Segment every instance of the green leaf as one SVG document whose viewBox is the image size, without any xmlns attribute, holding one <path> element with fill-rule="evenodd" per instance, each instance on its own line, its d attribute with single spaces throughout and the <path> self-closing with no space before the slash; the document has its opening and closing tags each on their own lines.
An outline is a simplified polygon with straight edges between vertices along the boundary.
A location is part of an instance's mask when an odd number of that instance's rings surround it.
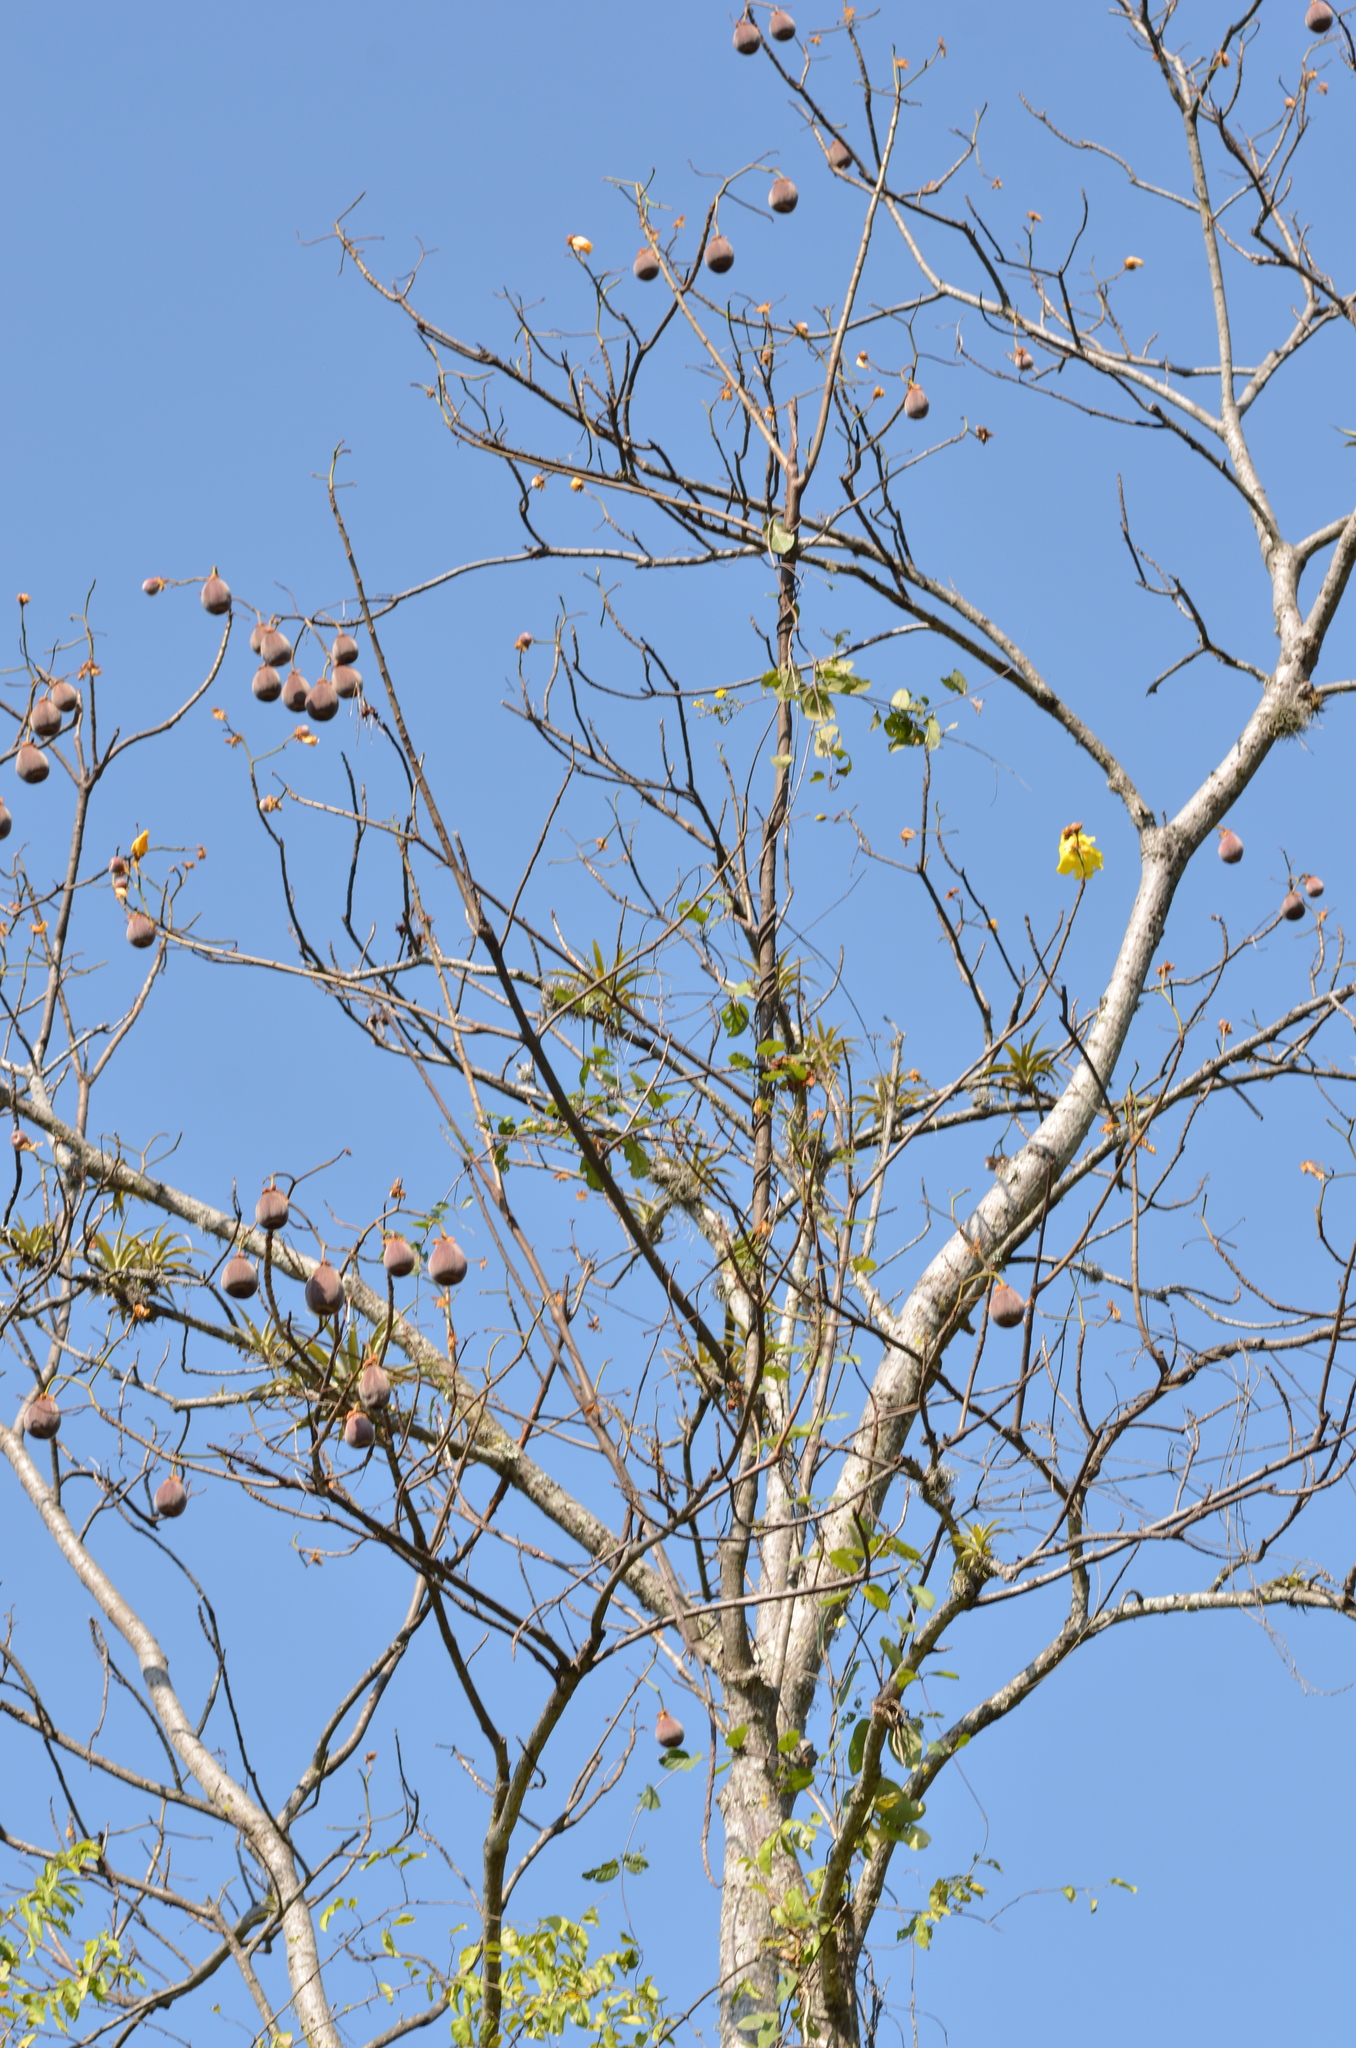
<svg viewBox="0 0 1356 2048">
<path fill-rule="evenodd" d="M 1137 1886 L 1119 1878 L 1114 1877 L 1108 1881 L 1113 1885 L 1126 1889 L 1132 1893 L 1137 1893 Z"/>
<path fill-rule="evenodd" d="M 610 1858 L 597 1867 L 581 1872 L 581 1877 L 584 1881 L 596 1883 L 609 1883 L 619 1875 L 620 1865 L 618 1859 Z"/>
<path fill-rule="evenodd" d="M 643 1789 L 638 1802 L 640 1808 L 647 1810 L 654 1810 L 660 1808 L 661 1803 L 659 1795 L 652 1785 L 647 1784 Z"/>
<path fill-rule="evenodd" d="M 777 1747 L 780 1754 L 789 1755 L 799 1747 L 802 1738 L 800 1730 L 792 1728 L 787 1730 L 778 1741 Z"/>
<path fill-rule="evenodd" d="M 773 517 L 766 530 L 767 543 L 773 555 L 782 556 L 792 551 L 796 545 L 796 534 L 784 526 L 779 518 Z"/>
<path fill-rule="evenodd" d="M 860 1772 L 862 1766 L 865 1745 L 870 1724 L 868 1720 L 861 1720 L 854 1727 L 848 1750 L 848 1768 L 854 1775 Z"/>
<path fill-rule="evenodd" d="M 636 1852 L 625 1852 L 622 1857 L 622 1866 L 628 1874 L 639 1875 L 650 1867 L 646 1857 Z"/>
<path fill-rule="evenodd" d="M 738 1038 L 749 1028 L 750 1014 L 746 1004 L 733 999 L 721 1011 L 721 1022 L 728 1036 L 732 1038 Z"/>
<path fill-rule="evenodd" d="M 728 1732 L 725 1737 L 726 1746 L 733 1752 L 738 1753 L 744 1748 L 748 1733 L 748 1724 L 741 1724 Z"/>
<path fill-rule="evenodd" d="M 869 1583 L 861 1588 L 864 1598 L 877 1610 L 883 1612 L 888 1611 L 890 1604 L 890 1596 L 879 1584 Z"/>
<path fill-rule="evenodd" d="M 956 694 L 965 694 L 968 689 L 967 679 L 959 669 L 954 669 L 950 673 L 941 677 L 941 682 L 944 687 Z"/>
<path fill-rule="evenodd" d="M 839 1548 L 830 1552 L 829 1560 L 835 1568 L 846 1573 L 852 1573 L 859 1569 L 863 1561 L 862 1553 L 858 1550 L 849 1548 Z"/>
<path fill-rule="evenodd" d="M 1076 1898 L 1076 1888 L 1072 1886 L 1065 1886 L 1060 1888 L 1068 1901 L 1073 1902 Z"/>
<path fill-rule="evenodd" d="M 920 1585 L 911 1589 L 916 1600 L 926 1611 L 931 1611 L 935 1605 L 935 1595 L 927 1588 Z"/>
</svg>

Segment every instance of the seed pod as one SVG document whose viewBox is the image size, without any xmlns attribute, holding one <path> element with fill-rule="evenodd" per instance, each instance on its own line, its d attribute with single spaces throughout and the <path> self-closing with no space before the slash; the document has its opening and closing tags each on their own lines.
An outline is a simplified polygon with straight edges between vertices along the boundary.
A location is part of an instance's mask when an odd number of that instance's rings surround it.
<svg viewBox="0 0 1356 2048">
<path fill-rule="evenodd" d="M 286 709 L 295 713 L 300 713 L 306 709 L 309 692 L 309 685 L 299 671 L 294 669 L 289 672 L 282 685 L 282 700 Z"/>
<path fill-rule="evenodd" d="M 904 401 L 905 416 L 911 420 L 922 420 L 926 417 L 930 409 L 929 401 L 922 387 L 910 381 Z"/>
<path fill-rule="evenodd" d="M 115 881 L 125 880 L 129 872 L 128 860 L 119 855 L 113 855 L 108 864 L 108 872 Z"/>
<path fill-rule="evenodd" d="M 853 153 L 847 143 L 840 138 L 835 138 L 828 151 L 828 161 L 832 169 L 839 172 L 847 170 L 853 163 Z"/>
<path fill-rule="evenodd" d="M 26 741 L 18 748 L 15 760 L 16 771 L 21 781 L 31 785 L 39 784 L 47 779 L 51 768 L 44 753 L 30 742 Z"/>
<path fill-rule="evenodd" d="M 655 1737 L 660 1746 L 666 1749 L 675 1749 L 681 1747 L 684 1739 L 684 1730 L 682 1724 L 666 1710 L 661 1710 L 655 1723 Z"/>
<path fill-rule="evenodd" d="M 164 579 L 157 576 L 152 576 L 144 580 L 141 586 L 143 593 L 149 596 L 154 596 L 158 594 L 166 587 Z"/>
<path fill-rule="evenodd" d="M 359 1377 L 358 1388 L 359 1399 L 366 1410 L 382 1410 L 388 1406 L 391 1396 L 391 1384 L 388 1374 L 378 1360 L 369 1357 L 364 1363 Z"/>
<path fill-rule="evenodd" d="M 264 663 L 256 671 L 251 684 L 252 691 L 256 699 L 264 703 L 271 703 L 277 701 L 281 694 L 283 685 L 281 677 L 276 669 Z"/>
<path fill-rule="evenodd" d="M 60 733 L 62 725 L 61 715 L 49 696 L 44 695 L 35 700 L 29 716 L 30 726 L 35 736 L 43 740 L 50 740 Z"/>
<path fill-rule="evenodd" d="M 348 1416 L 345 1422 L 343 1433 L 345 1444 L 356 1450 L 365 1450 L 371 1448 L 375 1440 L 375 1428 L 369 1416 L 360 1410 L 354 1410 Z"/>
<path fill-rule="evenodd" d="M 287 1225 L 289 1214 L 289 1200 L 285 1193 L 271 1183 L 263 1189 L 256 1205 L 256 1224 L 270 1234 L 282 1229 Z"/>
<path fill-rule="evenodd" d="M 356 698 L 361 690 L 362 678 L 360 671 L 354 665 L 344 665 L 335 669 L 330 680 L 338 698 L 342 700 L 348 700 Z"/>
<path fill-rule="evenodd" d="M 726 238 L 718 234 L 707 244 L 705 259 L 707 267 L 715 274 L 724 274 L 732 268 L 734 261 L 734 254 L 732 246 Z"/>
<path fill-rule="evenodd" d="M 746 18 L 736 24 L 733 36 L 734 49 L 740 54 L 747 56 L 755 54 L 761 46 L 761 35 L 755 23 Z"/>
<path fill-rule="evenodd" d="M 989 1304 L 990 1319 L 1001 1328 L 1013 1328 L 1022 1323 L 1026 1309 L 1026 1303 L 1009 1284 L 1000 1280 L 992 1287 Z"/>
<path fill-rule="evenodd" d="M 401 1235 L 396 1234 L 387 1238 L 383 1251 L 383 1265 L 388 1274 L 397 1279 L 408 1277 L 414 1271 L 415 1255 L 407 1240 Z"/>
<path fill-rule="evenodd" d="M 779 42 L 785 42 L 794 38 L 796 32 L 794 19 L 785 9 L 777 8 L 772 12 L 768 25 L 768 32 L 772 39 Z"/>
<path fill-rule="evenodd" d="M 10 835 L 13 823 L 12 814 L 0 798 L 0 842 Z"/>
<path fill-rule="evenodd" d="M 1220 832 L 1218 844 L 1219 858 L 1227 864 L 1237 864 L 1243 857 L 1244 845 L 1241 839 L 1228 827 Z"/>
<path fill-rule="evenodd" d="M 1312 899 L 1320 898 L 1324 893 L 1324 884 L 1320 877 L 1314 875 L 1310 875 L 1305 878 L 1304 885 L 1306 894 Z"/>
<path fill-rule="evenodd" d="M 72 714 L 79 708 L 80 702 L 79 694 L 75 688 L 68 680 L 61 679 L 53 683 L 48 694 L 58 713 L 64 716 Z"/>
<path fill-rule="evenodd" d="M 333 641 L 330 652 L 332 664 L 336 667 L 350 665 L 357 661 L 359 652 L 356 640 L 347 633 L 340 632 Z"/>
<path fill-rule="evenodd" d="M 467 1260 L 460 1246 L 450 1236 L 444 1235 L 435 1242 L 428 1255 L 427 1268 L 430 1279 L 439 1287 L 452 1287 L 460 1284 L 467 1272 Z"/>
<path fill-rule="evenodd" d="M 646 282 L 654 281 L 660 274 L 661 266 L 658 256 L 655 251 L 647 246 L 638 253 L 632 262 L 633 274 L 639 281 Z"/>
<path fill-rule="evenodd" d="M 309 690 L 306 700 L 307 715 L 315 722 L 327 722 L 336 716 L 339 708 L 339 700 L 334 684 L 322 676 Z"/>
<path fill-rule="evenodd" d="M 236 1253 L 226 1264 L 223 1270 L 221 1283 L 225 1293 L 233 1298 L 243 1300 L 253 1297 L 258 1291 L 258 1279 L 255 1267 L 243 1254 Z"/>
<path fill-rule="evenodd" d="M 339 1274 L 327 1260 L 322 1260 L 306 1282 L 304 1295 L 307 1307 L 317 1316 L 323 1318 L 335 1315 L 344 1303 L 343 1285 Z"/>
<path fill-rule="evenodd" d="M 1029 372 L 1034 366 L 1034 358 L 1026 348 L 1019 344 L 1013 352 L 1013 360 L 1019 373 Z"/>
<path fill-rule="evenodd" d="M 143 950 L 154 944 L 157 935 L 155 926 L 151 918 L 141 911 L 134 911 L 128 918 L 126 933 L 127 942 L 136 949 Z"/>
<path fill-rule="evenodd" d="M 1291 889 L 1287 892 L 1280 907 L 1280 915 L 1288 921 L 1297 921 L 1303 918 L 1305 909 L 1303 900 L 1295 890 Z"/>
<path fill-rule="evenodd" d="M 780 215 L 788 215 L 794 211 L 798 203 L 798 191 L 794 183 L 787 177 L 779 175 L 774 182 L 770 190 L 768 203 L 771 210 Z"/>
<path fill-rule="evenodd" d="M 219 575 L 215 568 L 203 586 L 200 594 L 203 607 L 210 615 L 219 616 L 230 612 L 232 599 L 229 587 Z"/>
<path fill-rule="evenodd" d="M 23 1412 L 23 1428 L 28 1435 L 39 1440 L 50 1440 L 57 1436 L 60 1426 L 61 1414 L 56 1402 L 48 1393 L 42 1392 L 30 1398 Z"/>
<path fill-rule="evenodd" d="M 1332 28 L 1334 21 L 1334 10 L 1327 0 L 1312 0 L 1305 14 L 1306 27 L 1315 35 L 1324 35 Z"/>
<path fill-rule="evenodd" d="M 261 618 L 250 631 L 249 644 L 251 651 L 258 655 L 260 654 L 263 636 L 268 629 Z"/>
<path fill-rule="evenodd" d="M 263 628 L 259 636 L 259 646 L 254 650 L 259 656 L 260 660 L 270 666 L 281 669 L 293 660 L 293 646 L 286 636 L 273 625 Z"/>
<path fill-rule="evenodd" d="M 154 1506 L 157 1517 L 163 1519 L 175 1519 L 183 1514 L 188 1504 L 188 1495 L 182 1480 L 176 1475 L 171 1475 L 164 1480 L 156 1490 L 154 1496 Z"/>
</svg>

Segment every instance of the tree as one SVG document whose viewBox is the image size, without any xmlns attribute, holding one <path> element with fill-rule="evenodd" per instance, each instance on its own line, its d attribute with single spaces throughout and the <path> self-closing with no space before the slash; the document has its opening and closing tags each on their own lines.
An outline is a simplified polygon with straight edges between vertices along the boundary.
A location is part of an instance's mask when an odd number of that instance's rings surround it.
<svg viewBox="0 0 1356 2048">
<path fill-rule="evenodd" d="M 632 2048 L 679 2028 L 631 1941 L 591 1958 L 589 1916 L 514 1921 L 522 1879 L 617 1789 L 651 1687 L 668 1768 L 706 1777 L 701 1853 L 720 1863 L 721 1938 L 708 1974 L 721 2041 L 858 2043 L 880 2019 L 872 1945 L 886 1927 L 917 1942 L 984 1894 L 983 1873 L 929 1865 L 916 1898 L 898 1878 L 901 1849 L 923 1856 L 928 1792 L 963 1750 L 1101 1636 L 1169 1614 L 1353 1609 L 1356 1568 L 1297 1564 L 1298 1531 L 1350 1472 L 1353 1230 L 1315 1161 L 1320 1268 L 1304 1298 L 1279 1300 L 1211 1221 L 1207 1185 L 1221 1107 L 1308 1085 L 1351 1132 L 1339 1034 L 1356 981 L 1320 909 L 1306 993 L 1217 1029 L 1222 990 L 1255 1002 L 1258 940 L 1306 918 L 1323 885 L 1300 871 L 1264 925 L 1180 967 L 1159 957 L 1175 897 L 1193 862 L 1242 853 L 1229 812 L 1284 741 L 1320 742 L 1322 709 L 1356 684 L 1316 680 L 1356 555 L 1356 512 L 1281 520 L 1250 426 L 1356 304 L 1290 206 L 1322 63 L 1356 64 L 1344 26 L 1279 97 L 1249 67 L 1260 0 L 1200 59 L 1178 52 L 1176 12 L 1117 0 L 1130 90 L 1162 94 L 1177 123 L 1183 190 L 1167 190 L 1106 146 L 1048 131 L 1119 166 L 1135 198 L 1193 221 L 1212 340 L 1204 360 L 1128 339 L 1135 256 L 1108 279 L 967 198 L 979 129 L 923 182 L 900 172 L 901 139 L 941 57 L 910 73 L 852 19 L 817 38 L 756 43 L 858 214 L 832 308 L 812 322 L 718 293 L 735 205 L 765 164 L 729 176 L 691 230 L 639 183 L 634 278 L 571 238 L 588 307 L 583 354 L 516 299 L 504 349 L 459 338 L 422 309 L 420 274 L 385 282 L 348 216 L 335 225 L 343 255 L 418 335 L 431 398 L 456 446 L 513 482 L 522 544 L 470 567 L 584 562 L 598 571 L 596 638 L 563 606 L 549 647 L 521 636 L 513 744 L 555 757 L 560 788 L 545 820 L 506 817 L 503 847 L 466 847 L 425 733 L 432 713 L 387 655 L 391 615 L 429 590 L 369 592 L 335 457 L 328 494 L 353 600 L 256 623 L 256 692 L 326 726 L 346 701 L 382 749 L 316 796 L 216 709 L 273 852 L 296 957 L 202 935 L 191 916 L 193 854 L 136 839 L 108 876 L 149 972 L 116 1026 L 97 1024 L 75 935 L 103 873 L 87 835 L 90 794 L 208 699 L 246 607 L 212 574 L 201 597 L 225 625 L 209 673 L 168 718 L 101 740 L 95 640 L 24 660 L 20 778 L 61 765 L 73 805 L 69 860 L 50 885 L 15 860 L 4 978 L 17 1179 L 5 1221 L 6 1337 L 33 1390 L 0 1445 L 49 1538 L 91 1602 L 104 1684 L 135 1690 L 102 1631 L 108 1623 L 137 1659 L 157 1749 L 87 1740 L 7 1642 L 0 1709 L 37 1739 L 109 1903 L 108 2031 L 120 2042 L 236 1965 L 268 2038 L 334 2044 L 381 1995 L 395 2007 L 372 2046 L 438 2023 L 482 2044 L 584 2028 Z M 1082 417 L 1090 447 L 1114 429 L 1150 432 L 1168 493 L 1187 468 L 1251 529 L 1238 583 L 1262 570 L 1279 649 L 1263 666 L 1120 514 L 1132 575 L 1181 622 L 1181 647 L 1149 692 L 1205 658 L 1253 684 L 1251 710 L 1172 815 L 913 526 L 905 476 L 984 455 L 982 425 L 925 442 L 920 319 L 954 316 L 968 377 L 1003 377 Z M 456 1150 L 449 1194 L 393 1187 L 360 1228 L 302 1210 L 303 1163 L 282 1168 L 255 1211 L 170 1184 L 135 1131 L 98 1139 L 93 1090 L 128 1032 L 155 1029 L 159 979 L 190 959 L 303 979 L 352 1023 L 368 1060 L 413 1071 Z M 283 1798 L 256 1777 L 208 1587 L 193 1587 L 214 1667 L 199 1711 L 182 1698 L 138 1587 L 192 1493 L 219 1495 L 232 1519 L 390 1558 L 403 1609 L 380 1654 L 315 1713 L 309 1760 Z M 1138 889 L 1116 930 L 1096 831 L 1052 819 L 1048 852 L 1070 895 L 1048 930 L 1009 912 L 1010 877 L 972 875 L 942 789 L 977 682 L 1007 690 L 1112 793 L 1139 847 Z M 458 1695 L 455 1741 L 484 1800 L 470 1939 L 439 1944 L 403 1871 L 431 1842 L 413 1766 L 402 1766 L 400 1812 L 325 1834 L 418 1636 L 435 1635 Z M 855 991 L 880 982 L 869 945 L 819 950 L 809 925 L 853 869 L 878 905 L 905 880 L 935 916 L 948 964 L 921 977 L 928 1004 L 966 1003 L 944 1078 L 910 1065 L 903 1030 L 870 1033 Z M 775 574 L 760 671 L 696 689 L 642 616 L 655 576 L 689 590 L 751 564 Z M 930 1721 L 928 1677 L 1019 1601 L 1035 1646 L 1005 1683 Z M 911 1235 L 900 1207 L 919 1157 L 949 1175 L 985 1142 L 985 1191 Z M 913 635 L 946 672 L 888 692 L 864 675 Z M 218 1861 L 208 1904 L 176 1874 L 179 1822 L 210 1834 Z M 54 1398 L 97 1419 L 97 1455 L 67 1449 Z M 465 1202 L 487 1253 L 477 1270 L 443 1228 Z M 105 1822 L 64 1775 L 73 1756 L 107 1780 Z M 859 109 L 822 83 L 829 48 L 858 67 Z M 1234 359 L 1240 308 L 1271 337 L 1246 366 Z M 343 909 L 323 922 L 335 843 L 345 848 Z M 308 693 L 280 670 L 327 650 Z M 563 831 L 576 848 L 568 876 L 546 866 Z M 870 622 L 837 630 L 842 589 Z M 642 1865 L 629 1843 L 594 1878 Z M 917 821 L 893 839 L 901 785 Z"/>
</svg>

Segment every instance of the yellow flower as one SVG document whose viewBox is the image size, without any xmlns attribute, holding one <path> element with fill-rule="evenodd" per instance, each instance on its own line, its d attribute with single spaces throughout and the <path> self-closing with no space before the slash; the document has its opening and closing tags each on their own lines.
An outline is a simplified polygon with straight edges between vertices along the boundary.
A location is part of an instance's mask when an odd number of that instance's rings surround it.
<svg viewBox="0 0 1356 2048">
<path fill-rule="evenodd" d="M 130 850 L 132 859 L 139 862 L 140 858 L 144 856 L 149 846 L 149 830 L 144 830 L 137 835 L 132 844 Z"/>
<path fill-rule="evenodd" d="M 1081 822 L 1074 822 L 1064 828 L 1061 834 L 1057 872 L 1062 875 L 1075 875 L 1084 881 L 1104 867 L 1103 855 L 1098 849 L 1093 836 L 1084 832 Z"/>
<path fill-rule="evenodd" d="M 573 235 L 566 238 L 570 249 L 577 254 L 584 255 L 592 253 L 593 244 L 587 237 L 580 235 Z"/>
</svg>

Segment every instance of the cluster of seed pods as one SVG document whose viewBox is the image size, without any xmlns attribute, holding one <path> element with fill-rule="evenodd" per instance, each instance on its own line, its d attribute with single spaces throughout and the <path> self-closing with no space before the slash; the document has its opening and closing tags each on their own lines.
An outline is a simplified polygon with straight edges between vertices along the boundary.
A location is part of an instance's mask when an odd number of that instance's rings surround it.
<svg viewBox="0 0 1356 2048">
<path fill-rule="evenodd" d="M 1280 906 L 1280 915 L 1289 922 L 1302 920 L 1305 912 L 1305 898 L 1313 900 L 1323 897 L 1325 889 L 1324 882 L 1317 874 L 1301 874 L 1294 878 Z M 1240 837 L 1229 827 L 1220 829 L 1217 849 L 1221 862 L 1233 866 L 1243 859 L 1244 845 Z"/>
<path fill-rule="evenodd" d="M 15 756 L 15 767 L 19 780 L 29 785 L 37 785 L 47 780 L 51 765 L 43 747 L 61 734 L 65 719 L 81 708 L 80 695 L 74 685 L 64 678 L 51 680 L 31 704 L 27 718 L 28 736 L 21 741 Z M 13 821 L 8 807 L 0 799 L 0 841 L 9 836 Z"/>
<path fill-rule="evenodd" d="M 250 634 L 250 649 L 260 661 L 251 685 L 255 699 L 266 704 L 281 700 L 289 712 L 306 715 L 319 724 L 336 717 L 341 702 L 358 697 L 363 681 L 356 664 L 360 649 L 349 633 L 339 630 L 330 648 L 328 666 L 314 683 L 309 683 L 293 665 L 294 647 L 275 619 L 267 623 L 259 619 Z M 223 616 L 231 610 L 233 594 L 215 567 L 199 593 L 203 607 L 211 616 Z M 165 586 L 164 578 L 150 577 L 141 586 L 148 595 L 157 595 Z"/>
</svg>

